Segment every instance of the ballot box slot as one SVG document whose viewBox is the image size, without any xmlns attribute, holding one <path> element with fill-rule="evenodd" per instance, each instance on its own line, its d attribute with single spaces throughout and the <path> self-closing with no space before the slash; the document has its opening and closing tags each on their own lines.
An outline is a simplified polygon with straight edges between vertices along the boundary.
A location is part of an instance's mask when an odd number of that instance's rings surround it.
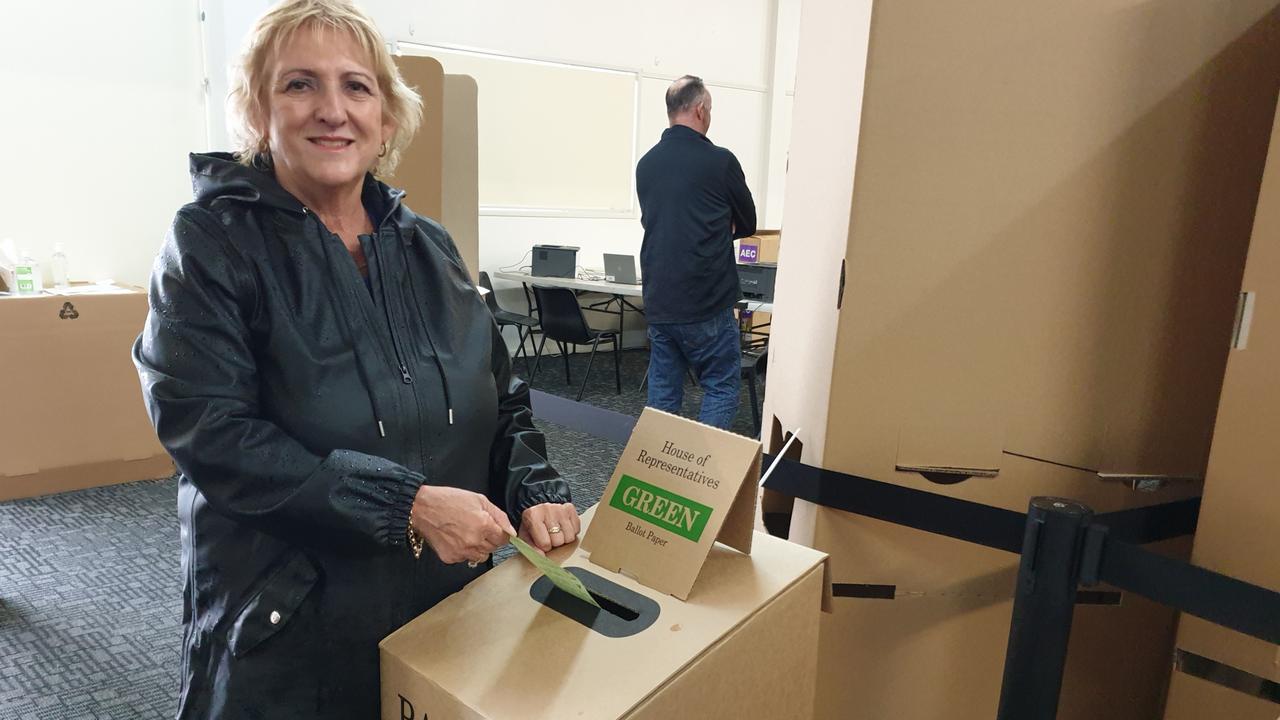
<svg viewBox="0 0 1280 720">
<path fill-rule="evenodd" d="M 530 598 L 566 617 L 607 637 L 620 638 L 634 635 L 653 625 L 660 613 L 660 607 L 654 600 L 617 584 L 588 570 L 578 567 L 564 568 L 580 579 L 591 595 L 602 606 L 598 608 L 558 588 L 545 576 L 539 578 L 530 587 Z"/>
</svg>

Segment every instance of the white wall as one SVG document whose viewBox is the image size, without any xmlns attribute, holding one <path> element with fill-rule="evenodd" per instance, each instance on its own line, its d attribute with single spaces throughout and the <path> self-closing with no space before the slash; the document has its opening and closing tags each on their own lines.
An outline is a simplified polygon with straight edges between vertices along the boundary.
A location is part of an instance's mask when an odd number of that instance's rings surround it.
<svg viewBox="0 0 1280 720">
<path fill-rule="evenodd" d="M 145 285 L 154 256 L 176 209 L 191 198 L 186 153 L 206 146 L 200 43 L 196 0 L 129 0 L 125 2 L 6 2 L 0 21 L 0 81 L 6 89 L 0 117 L 0 135 L 6 142 L 0 177 L 0 238 L 10 237 L 33 254 L 47 268 L 56 241 L 65 244 L 72 279 L 111 279 Z"/>
<path fill-rule="evenodd" d="M 11 237 L 47 264 L 56 241 L 65 243 L 75 279 L 111 278 L 144 285 L 157 248 L 176 208 L 190 198 L 186 153 L 228 147 L 225 120 L 226 72 L 252 22 L 272 0 L 130 0 L 112 4 L 58 1 L 6 5 L 0 29 L 0 77 L 21 91 L 0 116 L 0 129 L 10 141 L 0 185 L 0 238 Z M 519 1 L 409 3 L 401 0 L 365 0 L 365 5 L 390 40 L 445 46 L 636 73 L 641 97 L 635 144 L 637 156 L 650 148 L 666 124 L 661 95 L 670 80 L 687 72 L 705 77 L 717 102 L 711 139 L 734 150 L 744 165 L 764 228 L 780 225 L 790 94 L 774 89 L 793 69 L 798 0 L 654 0 L 644 3 L 562 0 L 551 4 Z M 481 217 L 481 270 L 516 264 L 534 242 L 581 245 L 581 265 L 600 266 L 602 252 L 638 252 L 642 233 L 637 210 L 607 217 L 486 214 Z M 591 122 L 588 101 L 580 108 L 566 108 L 566 122 Z M 521 294 L 503 291 L 501 301 L 518 307 Z"/>
<path fill-rule="evenodd" d="M 671 80 L 688 72 L 703 77 L 713 93 L 716 108 L 710 139 L 733 150 L 743 164 L 764 227 L 778 227 L 781 216 L 790 87 L 798 28 L 799 0 L 651 0 L 645 3 L 562 0 L 552 3 L 532 3 L 522 0 L 405 2 L 401 0 L 363 0 L 388 40 L 632 72 L 639 78 L 640 94 L 636 157 L 656 143 L 666 121 L 662 94 Z M 638 253 L 642 235 L 637 207 L 629 213 L 611 215 L 483 212 L 480 221 L 480 269 L 491 271 L 517 264 L 534 243 L 580 245 L 579 265 L 600 268 L 602 252 Z M 225 97 L 225 76 L 219 77 L 254 17 L 271 4 L 268 0 L 240 0 L 229 7 L 208 0 L 210 38 L 211 98 Z M 565 123 L 591 123 L 590 98 L 580 106 L 565 108 Z M 500 302 L 515 309 L 523 306 L 523 294 L 498 280 Z M 215 146 L 226 142 L 218 135 L 220 119 L 212 121 Z M 786 81 L 786 91 L 770 92 L 779 77 Z M 211 114 L 223 113 L 222 107 L 211 107 Z"/>
<path fill-rule="evenodd" d="M 775 0 L 775 47 L 772 72 L 769 88 L 769 118 L 767 176 L 768 195 L 762 205 L 763 227 L 778 229 L 782 227 L 787 170 L 790 146 L 800 28 L 801 0 Z"/>
</svg>

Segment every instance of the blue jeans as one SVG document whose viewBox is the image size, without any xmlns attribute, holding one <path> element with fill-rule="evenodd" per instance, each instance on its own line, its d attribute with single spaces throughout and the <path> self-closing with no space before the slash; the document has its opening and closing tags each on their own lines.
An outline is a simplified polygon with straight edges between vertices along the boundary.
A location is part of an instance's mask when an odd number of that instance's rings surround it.
<svg viewBox="0 0 1280 720">
<path fill-rule="evenodd" d="M 704 392 L 699 418 L 702 423 L 725 429 L 732 424 L 739 405 L 740 375 L 740 335 L 731 307 L 705 321 L 690 323 L 662 323 L 648 325 L 648 335 L 651 347 L 648 380 L 648 406 L 676 414 L 681 412 L 684 393 L 684 373 L 691 367 Z"/>
</svg>

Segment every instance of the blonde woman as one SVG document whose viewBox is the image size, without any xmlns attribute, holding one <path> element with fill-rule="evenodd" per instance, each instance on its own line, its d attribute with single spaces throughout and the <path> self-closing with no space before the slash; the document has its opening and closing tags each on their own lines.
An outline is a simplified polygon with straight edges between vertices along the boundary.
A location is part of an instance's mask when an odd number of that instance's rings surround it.
<svg viewBox="0 0 1280 720">
<path fill-rule="evenodd" d="M 580 527 L 567 485 L 547 463 L 544 438 L 532 425 L 526 385 L 511 375 L 506 349 L 446 230 L 406 208 L 400 193 L 375 178 L 391 169 L 419 123 L 421 101 L 403 82 L 372 21 L 343 0 L 288 0 L 267 11 L 252 31 L 230 99 L 240 125 L 238 153 L 191 156 L 195 200 L 178 211 L 153 272 L 150 316 L 133 352 L 153 423 L 181 473 L 178 499 L 184 576 L 184 621 L 179 718 L 371 718 L 379 713 L 377 641 L 485 571 L 491 554 L 515 531 L 545 551 L 575 539 Z"/>
</svg>

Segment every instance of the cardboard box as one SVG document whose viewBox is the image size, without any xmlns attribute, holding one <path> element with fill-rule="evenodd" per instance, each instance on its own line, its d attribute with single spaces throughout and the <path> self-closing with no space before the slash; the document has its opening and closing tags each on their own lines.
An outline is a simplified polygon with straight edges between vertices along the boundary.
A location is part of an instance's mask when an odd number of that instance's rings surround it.
<svg viewBox="0 0 1280 720">
<path fill-rule="evenodd" d="M 1240 308 L 1221 395 L 1192 560 L 1194 564 L 1260 586 L 1280 591 L 1280 535 L 1275 528 L 1280 516 L 1280 498 L 1273 478 L 1280 461 L 1280 448 L 1273 437 L 1280 424 L 1280 387 L 1275 370 L 1280 361 L 1280 114 L 1277 113 L 1240 294 Z M 1179 625 L 1178 647 L 1273 683 L 1280 682 L 1280 647 L 1184 614 Z M 1170 694 L 1168 717 L 1186 717 L 1181 699 Z M 1268 720 L 1280 715 L 1280 706 L 1273 705 Z M 1197 698 L 1204 694 L 1187 690 L 1186 697 Z"/>
<path fill-rule="evenodd" d="M 709 553 L 699 584 L 687 602 L 649 590 L 635 581 L 593 566 L 577 547 L 551 553 L 566 566 L 585 568 L 657 603 L 659 610 L 655 625 L 630 638 L 608 638 L 534 601 L 528 592 L 540 573 L 522 560 L 509 560 L 381 642 L 384 718 L 508 718 L 524 720 L 563 718 L 811 718 L 823 556 L 766 535 L 758 535 L 750 557 L 719 545 Z"/>
<path fill-rule="evenodd" d="M 1028 498 L 1044 493 L 1043 473 L 1019 462 L 1078 469 L 1081 479 L 1066 496 L 1084 500 L 1110 483 L 1202 479 L 1280 74 L 1280 15 L 1273 0 L 1234 0 L 1204 5 L 1093 0 L 1061 6 L 994 0 L 958 4 L 907 0 L 889 3 L 806 2 L 802 12 L 784 226 L 791 240 L 781 248 L 764 422 L 771 437 L 798 431 L 808 464 L 1025 511 Z M 883 631 L 884 643 L 873 651 L 849 635 L 824 644 L 822 668 L 834 668 L 830 688 L 848 678 L 827 647 L 874 653 L 880 672 L 914 688 L 929 671 L 903 648 L 927 635 L 930 648 L 983 642 L 960 608 L 935 613 L 925 626 Z M 879 717 L 991 717 L 958 685 L 913 696 L 866 684 L 862 704 L 932 701 L 931 709 Z M 1134 641 L 1151 662 L 1127 675 L 1147 688 L 1167 677 L 1166 637 Z M 1109 666 L 1117 650 L 1102 636 L 1072 644 L 1072 660 Z M 790 537 L 810 535 L 829 511 L 807 506 L 795 510 Z M 859 551 L 838 543 L 814 542 L 839 568 Z M 1150 705 L 1116 717 L 1151 718 L 1160 713 L 1158 700 Z M 925 556 L 908 573 L 933 572 L 943 561 Z M 1001 667 L 987 654 L 980 672 L 998 680 Z M 1135 496 L 1094 510 L 1154 500 Z"/>
<path fill-rule="evenodd" d="M 759 458 L 758 443 L 646 408 L 602 501 L 583 520 L 587 547 L 565 546 L 550 556 L 587 580 L 588 587 L 617 604 L 598 611 L 568 595 L 539 591 L 540 573 L 521 558 L 507 561 L 391 635 L 380 644 L 383 719 L 454 718 L 629 718 L 811 718 L 816 667 L 818 622 L 825 586 L 824 554 L 751 531 Z M 620 621 L 616 605 L 634 610 L 632 622 Z M 685 520 L 684 508 L 702 508 L 706 514 Z M 690 455 L 662 451 L 668 440 Z M 642 458 L 665 457 L 665 468 Z M 667 498 L 660 513 L 654 498 Z M 649 487 L 648 502 L 636 488 Z"/>
<path fill-rule="evenodd" d="M 128 481 L 165 477 L 175 472 L 171 461 L 158 442 L 144 407 L 136 371 L 130 357 L 131 346 L 144 324 L 148 308 L 146 293 L 133 287 L 124 293 L 63 296 L 0 297 L 0 325 L 5 340 L 0 345 L 0 392 L 6 411 L 0 414 L 0 501 Z"/>
<path fill-rule="evenodd" d="M 781 230 L 758 230 L 755 235 L 737 240 L 737 256 L 739 262 L 777 263 L 781 242 Z M 756 337 L 768 335 L 771 328 L 772 313 L 764 311 L 754 311 L 750 319 L 752 330 Z"/>
<path fill-rule="evenodd" d="M 1164 716 L 1165 720 L 1277 720 L 1280 716 L 1280 706 L 1268 701 L 1246 695 L 1196 677 L 1175 673 L 1172 679 L 1167 710 Z"/>
<path fill-rule="evenodd" d="M 781 240 L 781 230 L 771 230 L 763 229 L 757 231 L 753 236 L 737 239 L 737 260 L 741 263 L 777 263 L 778 259 Z"/>
</svg>

